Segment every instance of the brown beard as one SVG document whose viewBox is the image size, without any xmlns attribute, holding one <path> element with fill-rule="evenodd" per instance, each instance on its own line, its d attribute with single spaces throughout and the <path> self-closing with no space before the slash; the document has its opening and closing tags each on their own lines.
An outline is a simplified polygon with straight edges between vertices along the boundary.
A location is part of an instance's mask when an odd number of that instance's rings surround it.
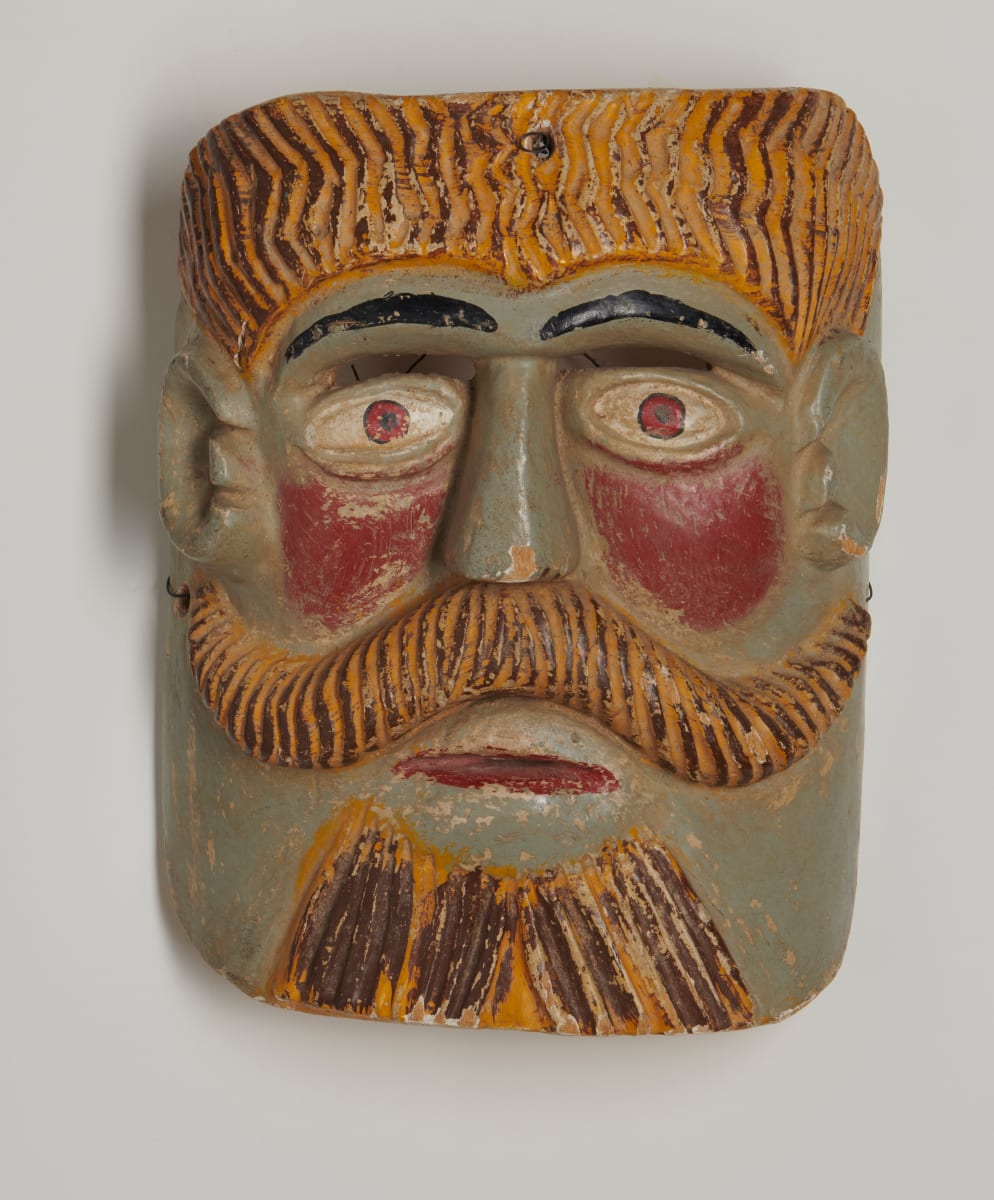
<svg viewBox="0 0 994 1200">
<path fill-rule="evenodd" d="M 454 587 L 343 650 L 315 656 L 293 655 L 267 644 L 248 630 L 220 585 L 207 584 L 197 589 L 190 612 L 189 653 L 199 692 L 221 727 L 238 746 L 260 761 L 298 767 L 336 767 L 364 758 L 446 710 L 471 700 L 498 695 L 530 697 L 558 703 L 594 718 L 639 749 L 652 761 L 688 780 L 715 786 L 743 786 L 786 768 L 810 750 L 838 716 L 849 697 L 866 652 L 870 615 L 853 600 L 844 604 L 819 632 L 769 670 L 748 678 L 723 680 L 697 669 L 641 631 L 609 604 L 568 583 L 533 585 L 466 584 Z"/>
<path fill-rule="evenodd" d="M 390 818 L 359 802 L 347 806 L 296 918 L 291 943 L 272 982 L 271 999 L 291 1007 L 400 1020 L 594 1034 L 716 1030 L 746 1026 L 752 1021 L 752 1001 L 719 933 L 671 854 L 645 834 L 606 844 L 598 854 L 539 874 L 504 876 L 479 868 L 444 870 L 432 854 L 420 852 Z"/>
</svg>

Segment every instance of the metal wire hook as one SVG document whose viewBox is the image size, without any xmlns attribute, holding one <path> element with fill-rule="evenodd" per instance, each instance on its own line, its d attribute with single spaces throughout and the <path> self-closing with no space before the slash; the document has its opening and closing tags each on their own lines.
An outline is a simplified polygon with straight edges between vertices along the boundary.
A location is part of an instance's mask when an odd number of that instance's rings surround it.
<svg viewBox="0 0 994 1200">
<path fill-rule="evenodd" d="M 166 583 L 166 593 L 176 601 L 175 610 L 179 616 L 186 616 L 189 611 L 191 598 L 190 593 L 190 587 L 186 584 L 182 584 L 177 588 L 174 589 L 170 576 L 167 576 Z"/>
</svg>

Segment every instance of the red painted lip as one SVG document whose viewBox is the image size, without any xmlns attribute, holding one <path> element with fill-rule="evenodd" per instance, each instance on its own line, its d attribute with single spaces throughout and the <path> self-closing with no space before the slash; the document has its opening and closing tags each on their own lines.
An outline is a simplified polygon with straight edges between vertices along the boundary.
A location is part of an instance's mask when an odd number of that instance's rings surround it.
<svg viewBox="0 0 994 1200">
<path fill-rule="evenodd" d="M 405 778 L 420 774 L 444 785 L 465 788 L 478 788 L 494 783 L 512 792 L 525 792 L 538 795 L 603 793 L 618 790 L 618 779 L 603 766 L 540 755 L 516 755 L 495 751 L 487 754 L 459 753 L 423 753 L 397 763 L 393 771 Z"/>
</svg>

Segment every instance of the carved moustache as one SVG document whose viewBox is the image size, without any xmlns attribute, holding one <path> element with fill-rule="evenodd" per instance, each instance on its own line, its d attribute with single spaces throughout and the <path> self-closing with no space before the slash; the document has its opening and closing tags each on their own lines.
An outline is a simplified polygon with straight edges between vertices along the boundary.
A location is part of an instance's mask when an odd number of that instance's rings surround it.
<svg viewBox="0 0 994 1200">
<path fill-rule="evenodd" d="M 383 814 L 355 801 L 344 808 L 330 846 L 298 912 L 288 950 L 271 984 L 272 998 L 290 1006 L 412 1021 L 607 1034 L 731 1028 L 751 1023 L 751 998 L 720 934 L 670 852 L 648 835 L 605 844 L 599 853 L 548 871 L 501 877 L 482 868 L 444 870 L 432 855 L 423 853 Z"/>
<path fill-rule="evenodd" d="M 821 630 L 770 669 L 750 677 L 722 679 L 697 669 L 642 631 L 609 604 L 570 583 L 540 585 L 465 584 L 454 587 L 351 646 L 323 655 L 294 655 L 270 645 L 247 628 L 223 589 L 213 582 L 199 587 L 193 598 L 188 636 L 190 660 L 202 699 L 235 744 L 260 761 L 304 768 L 331 768 L 358 761 L 447 710 L 470 701 L 498 695 L 534 698 L 557 703 L 593 718 L 643 752 L 647 758 L 683 778 L 714 786 L 742 786 L 784 769 L 810 750 L 843 709 L 866 653 L 870 614 L 853 600 L 846 602 Z"/>
</svg>

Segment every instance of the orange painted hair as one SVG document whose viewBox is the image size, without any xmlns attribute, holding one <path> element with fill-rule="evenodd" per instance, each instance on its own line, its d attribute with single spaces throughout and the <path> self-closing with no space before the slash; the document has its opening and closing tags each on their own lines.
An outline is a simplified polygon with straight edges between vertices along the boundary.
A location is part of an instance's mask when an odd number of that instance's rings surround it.
<svg viewBox="0 0 994 1200">
<path fill-rule="evenodd" d="M 199 323 L 245 369 L 273 323 L 317 287 L 358 268 L 428 261 L 480 268 L 521 289 L 537 288 L 594 263 L 667 263 L 730 285 L 769 315 L 782 332 L 788 353 L 795 358 L 830 331 L 863 332 L 876 276 L 882 193 L 866 137 L 854 114 L 834 94 L 802 88 L 732 91 L 569 91 L 404 98 L 317 93 L 277 99 L 230 117 L 211 130 L 193 150 L 183 184 L 180 253 L 181 287 Z M 546 157 L 535 153 L 535 131 L 545 134 Z"/>
</svg>

